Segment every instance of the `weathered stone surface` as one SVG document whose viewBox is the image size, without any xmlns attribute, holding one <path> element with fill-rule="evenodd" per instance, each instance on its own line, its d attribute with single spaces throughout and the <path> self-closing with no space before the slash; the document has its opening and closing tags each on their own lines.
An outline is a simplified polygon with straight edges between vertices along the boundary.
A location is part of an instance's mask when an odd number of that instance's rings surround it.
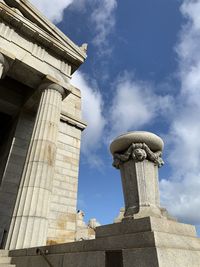
<svg viewBox="0 0 200 267">
<path fill-rule="evenodd" d="M 195 267 L 199 267 L 200 265 L 200 251 L 187 250 L 181 249 L 158 248 L 137 248 L 139 249 L 129 250 L 123 250 L 124 265 L 122 266 L 127 267 L 132 267 L 134 261 L 135 266 L 146 267 L 180 267 L 189 267 L 187 266 Z"/>
<path fill-rule="evenodd" d="M 11 262 L 11 258 L 9 256 L 9 251 L 7 250 L 0 250 L 0 266 L 3 267 L 14 267 L 17 265 L 12 265 Z"/>
<path fill-rule="evenodd" d="M 136 263 L 136 266 L 147 267 L 157 267 L 155 266 L 162 267 L 182 267 L 180 266 L 186 267 L 190 266 L 195 267 L 199 267 L 200 263 L 199 259 L 200 253 L 199 251 L 190 251 L 181 249 L 177 249 L 159 248 L 158 249 L 152 248 L 140 248 L 142 249 L 130 250 L 125 250 L 123 251 L 124 261 L 124 267 L 132 267 L 133 262 Z"/>
<path fill-rule="evenodd" d="M 113 166 L 120 169 L 125 203 L 125 208 L 124 219 L 133 217 L 136 218 L 140 218 L 149 216 L 162 217 L 163 213 L 161 212 L 158 182 L 158 167 L 162 166 L 163 162 L 161 156 L 164 145 L 162 139 L 154 134 L 146 132 L 130 132 L 122 135 L 117 138 L 111 143 L 110 148 L 114 158 Z"/>
<path fill-rule="evenodd" d="M 127 221 L 97 228 L 97 235 L 95 240 L 76 242 L 60 245 L 46 247 L 40 248 L 44 251 L 48 250 L 48 257 L 52 255 L 58 256 L 66 258 L 66 265 L 74 267 L 84 266 L 82 263 L 85 263 L 85 266 L 98 266 L 106 267 L 106 255 L 111 251 L 121 251 L 123 256 L 123 267 L 129 267 L 133 266 L 152 267 L 158 266 L 167 267 L 179 267 L 183 266 L 186 267 L 200 266 L 200 240 L 195 237 L 195 230 L 193 226 L 181 224 L 164 219 L 152 218 L 145 218 L 141 219 L 136 219 L 132 221 Z M 11 251 L 10 255 L 13 257 L 13 262 L 16 263 L 21 259 L 27 260 L 30 257 L 32 262 L 36 263 L 38 259 L 37 256 L 37 249 L 32 249 L 15 251 Z M 103 265 L 98 265 L 100 263 Z"/>
<path fill-rule="evenodd" d="M 101 251 L 100 252 L 96 251 L 98 252 L 90 252 L 72 253 L 67 253 L 64 255 L 64 259 L 63 266 L 67 266 L 72 267 L 76 266 L 77 267 L 99 267 L 105 266 L 105 252 Z"/>
<path fill-rule="evenodd" d="M 127 249 L 123 250 L 123 267 L 133 267 L 134 265 L 140 267 L 158 267 L 160 266 L 158 260 L 157 252 L 156 248 L 138 248 L 134 249 Z M 173 267 L 173 265 L 168 265 L 168 267 Z"/>
<path fill-rule="evenodd" d="M 166 233 L 175 234 L 193 237 L 196 237 L 196 230 L 194 226 L 192 225 L 179 223 L 177 222 L 165 219 L 162 219 L 154 217 L 146 217 L 146 218 L 127 220 L 125 220 L 120 223 L 113 224 L 101 226 L 96 228 L 96 238 L 108 237 L 109 236 L 126 235 L 126 234 L 142 232 L 153 231 Z"/>
<path fill-rule="evenodd" d="M 116 153 L 117 152 L 123 152 L 127 149 L 128 149 L 131 144 L 134 143 L 145 143 L 151 150 L 155 152 L 158 151 L 162 151 L 164 147 L 164 144 L 161 138 L 154 134 L 149 132 L 139 131 L 134 131 L 136 132 L 131 132 L 123 134 L 118 137 L 114 139 L 110 146 L 110 150 L 112 154 Z"/>
</svg>

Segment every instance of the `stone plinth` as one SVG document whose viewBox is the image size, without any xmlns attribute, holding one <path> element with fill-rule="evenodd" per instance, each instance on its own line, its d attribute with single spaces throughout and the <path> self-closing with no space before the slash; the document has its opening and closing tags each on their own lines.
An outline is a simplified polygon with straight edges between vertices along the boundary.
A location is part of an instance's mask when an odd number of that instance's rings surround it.
<svg viewBox="0 0 200 267">
<path fill-rule="evenodd" d="M 134 266 L 141 267 L 200 267 L 200 241 L 196 236 L 195 226 L 182 224 L 170 220 L 151 217 L 144 218 L 132 220 L 124 220 L 123 222 L 110 225 L 101 226 L 96 229 L 96 239 L 92 240 L 75 242 L 61 245 L 57 245 L 45 247 L 40 247 L 41 251 L 46 252 L 46 257 L 54 267 L 62 267 L 66 266 L 73 267 L 130 267 Z M 36 248 L 11 251 L 10 256 L 12 256 L 12 262 L 18 266 L 25 267 L 32 265 L 35 266 L 46 266 L 43 257 L 39 254 L 37 247 Z M 113 265 L 117 256 L 118 262 Z"/>
<path fill-rule="evenodd" d="M 120 136 L 113 141 L 110 147 L 110 149 L 114 159 L 113 166 L 120 170 L 121 174 L 125 204 L 125 218 L 137 218 L 151 216 L 161 217 L 162 213 L 160 207 L 160 201 L 158 183 L 158 167 L 162 166 L 163 162 L 161 157 L 164 144 L 163 143 L 162 139 L 154 134 L 146 132 L 131 132 Z"/>
</svg>

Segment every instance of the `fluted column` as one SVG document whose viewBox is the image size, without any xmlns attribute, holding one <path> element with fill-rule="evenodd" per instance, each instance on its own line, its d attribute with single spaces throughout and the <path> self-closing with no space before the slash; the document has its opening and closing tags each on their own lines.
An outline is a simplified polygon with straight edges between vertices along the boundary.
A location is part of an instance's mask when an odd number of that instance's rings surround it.
<svg viewBox="0 0 200 267">
<path fill-rule="evenodd" d="M 5 56 L 1 53 L 0 54 L 0 79 L 3 79 L 4 78 L 6 74 L 9 69 L 9 64 Z"/>
<path fill-rule="evenodd" d="M 8 249 L 15 249 L 45 245 L 46 243 L 48 220 L 48 215 L 54 172 L 58 130 L 61 108 L 62 96 L 64 93 L 64 89 L 59 85 L 51 83 L 41 85 L 42 93 L 32 136 L 30 143 L 23 173 L 13 216 L 6 245 Z"/>
<path fill-rule="evenodd" d="M 150 216 L 162 217 L 162 211 L 160 207 L 160 202 L 158 178 L 158 167 L 162 166 L 163 162 L 161 157 L 162 151 L 164 145 L 162 139 L 154 134 L 147 132 L 131 132 L 120 136 L 113 141 L 110 148 L 114 159 L 113 166 L 120 169 L 125 203 L 125 211 L 124 218 L 138 218 Z"/>
</svg>

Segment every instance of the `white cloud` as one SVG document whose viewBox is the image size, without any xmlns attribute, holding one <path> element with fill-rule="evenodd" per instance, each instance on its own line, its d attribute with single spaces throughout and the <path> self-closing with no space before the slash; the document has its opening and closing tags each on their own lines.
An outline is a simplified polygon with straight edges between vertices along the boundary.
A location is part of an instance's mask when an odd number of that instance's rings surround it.
<svg viewBox="0 0 200 267">
<path fill-rule="evenodd" d="M 102 141 L 103 132 L 105 124 L 105 120 L 102 114 L 103 102 L 100 92 L 93 86 L 90 85 L 86 77 L 83 73 L 79 72 L 76 72 L 73 76 L 72 80 L 72 84 L 81 90 L 82 98 L 82 110 L 83 116 L 82 114 L 83 119 L 87 122 L 88 125 L 86 129 L 83 133 L 82 148 L 83 154 L 84 152 L 87 156 L 88 155 L 97 148 L 98 148 Z"/>
<path fill-rule="evenodd" d="M 181 11 L 184 17 L 188 19 L 181 32 L 179 43 L 176 48 L 179 58 L 179 64 L 181 87 L 180 94 L 177 100 L 176 107 L 170 131 L 171 148 L 171 152 L 169 156 L 169 160 L 173 170 L 173 175 L 169 181 L 163 180 L 161 182 L 161 192 L 162 202 L 167 205 L 170 212 L 187 222 L 189 221 L 196 224 L 200 224 L 200 214 L 198 211 L 200 207 L 200 138 L 200 122 L 199 118 L 200 110 L 200 52 L 199 48 L 200 40 L 200 2 L 187 0 L 182 4 Z"/>
<path fill-rule="evenodd" d="M 180 220 L 185 222 L 194 224 L 198 225 L 200 221 L 199 207 L 200 201 L 199 195 L 200 183 L 200 173 L 196 173 L 192 172 L 193 173 L 186 173 L 181 181 L 173 181 L 161 180 L 161 189 L 162 203 L 168 206 L 168 209 L 170 212 L 172 214 Z"/>
<path fill-rule="evenodd" d="M 29 1 L 39 9 L 37 10 L 39 10 L 52 21 L 55 23 L 57 23 L 61 21 L 63 17 L 63 15 L 64 9 L 68 7 L 74 0 L 31 0 Z"/>
<path fill-rule="evenodd" d="M 108 38 L 110 34 L 114 29 L 115 25 L 115 11 L 117 7 L 117 0 L 74 0 L 74 5 L 73 5 L 78 11 L 84 10 L 84 12 L 87 7 L 90 7 L 92 11 L 91 12 L 90 18 L 91 26 L 91 30 L 94 30 L 94 34 L 93 43 L 99 48 L 99 52 L 101 55 L 106 53 L 107 54 L 112 50 L 111 46 L 109 46 Z"/>
<path fill-rule="evenodd" d="M 145 82 L 137 81 L 130 74 L 126 74 L 118 80 L 116 87 L 116 91 L 110 111 L 110 118 L 111 132 L 110 137 L 113 137 L 124 132 L 131 130 L 137 130 L 149 123 L 158 116 L 159 116 L 165 112 L 170 110 L 172 102 L 172 98 L 168 96 L 160 96 L 155 94 L 152 89 L 151 85 Z"/>
<path fill-rule="evenodd" d="M 36 6 L 45 16 L 55 23 L 62 21 L 63 17 L 63 12 L 69 5 L 73 4 L 74 8 L 78 11 L 85 10 L 88 6 L 92 7 L 91 18 L 90 16 L 91 24 L 91 29 L 95 31 L 95 36 L 93 40 L 94 44 L 100 48 L 100 46 L 107 44 L 107 38 L 110 33 L 113 29 L 115 25 L 115 16 L 114 12 L 117 6 L 117 0 L 30 0 L 32 4 Z M 104 50 L 105 52 L 105 47 Z"/>
<path fill-rule="evenodd" d="M 97 6 L 92 13 L 91 18 L 91 19 L 94 24 L 96 28 L 96 34 L 94 40 L 94 44 L 98 45 L 96 46 L 101 46 L 106 44 L 108 35 L 110 34 L 113 29 L 115 25 L 115 16 L 114 12 L 117 6 L 117 1 L 115 0 L 99 0 L 95 2 L 97 2 Z"/>
</svg>

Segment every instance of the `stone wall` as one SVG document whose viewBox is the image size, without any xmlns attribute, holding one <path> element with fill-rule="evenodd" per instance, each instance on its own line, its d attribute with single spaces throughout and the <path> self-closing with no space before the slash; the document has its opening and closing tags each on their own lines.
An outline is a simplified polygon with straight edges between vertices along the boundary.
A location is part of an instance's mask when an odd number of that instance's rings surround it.
<svg viewBox="0 0 200 267">
<path fill-rule="evenodd" d="M 52 193 L 49 217 L 49 222 L 47 244 L 52 244 L 68 242 L 75 240 L 76 224 L 76 215 L 78 180 L 79 161 L 80 149 L 81 130 L 76 123 L 76 122 L 80 121 L 81 111 L 81 100 L 80 91 L 74 88 L 72 93 L 63 101 L 62 108 L 62 112 L 63 114 L 59 126 L 59 131 L 57 149 L 55 169 L 55 176 L 53 182 L 53 189 Z M 73 120 L 74 125 L 71 124 Z M 67 119 L 71 119 L 71 122 Z"/>
<path fill-rule="evenodd" d="M 31 136 L 35 117 L 34 114 L 28 113 L 26 111 L 22 111 L 18 119 L 17 125 L 12 127 L 17 127 L 13 134 L 12 139 L 10 150 L 6 166 L 4 166 L 4 174 L 2 179 L 2 183 L 0 189 L 0 229 L 2 238 L 5 239 L 8 231 L 16 199 L 20 181 L 23 170 L 25 160 L 27 151 Z"/>
</svg>

